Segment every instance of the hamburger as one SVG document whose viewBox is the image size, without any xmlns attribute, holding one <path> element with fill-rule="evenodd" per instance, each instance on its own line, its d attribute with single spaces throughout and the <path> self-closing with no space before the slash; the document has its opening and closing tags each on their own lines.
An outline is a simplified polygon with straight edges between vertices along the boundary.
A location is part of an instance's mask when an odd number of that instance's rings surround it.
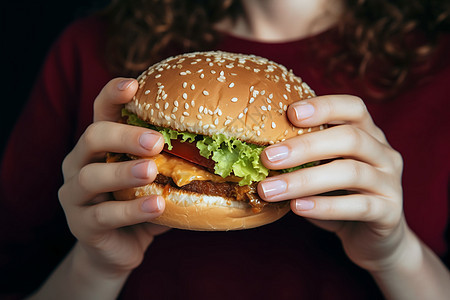
<svg viewBox="0 0 450 300">
<path fill-rule="evenodd" d="M 265 147 L 295 136 L 320 129 L 316 128 L 296 128 L 288 121 L 286 113 L 288 104 L 316 96 L 308 85 L 283 66 L 262 57 L 215 51 L 183 54 L 166 59 L 150 67 L 138 77 L 139 88 L 132 101 L 122 110 L 123 122 L 152 129 L 161 132 L 165 141 L 164 149 L 159 155 L 147 158 L 154 160 L 158 169 L 158 174 L 155 181 L 145 186 L 118 191 L 113 193 L 117 200 L 128 200 L 152 194 L 162 195 L 166 203 L 165 213 L 151 222 L 176 228 L 195 230 L 232 230 L 252 228 L 273 222 L 286 214 L 290 210 L 289 202 L 267 203 L 258 196 L 256 189 L 258 183 L 267 177 L 310 165 L 310 164 L 287 170 L 269 170 L 261 163 L 260 155 Z M 138 158 L 125 154 L 115 154 L 109 156 L 109 161 Z"/>
</svg>

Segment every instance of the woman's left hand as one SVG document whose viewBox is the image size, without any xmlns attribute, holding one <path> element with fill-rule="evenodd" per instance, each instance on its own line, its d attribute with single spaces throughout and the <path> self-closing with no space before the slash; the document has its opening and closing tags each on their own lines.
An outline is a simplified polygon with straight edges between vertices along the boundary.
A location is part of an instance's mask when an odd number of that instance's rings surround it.
<svg viewBox="0 0 450 300">
<path fill-rule="evenodd" d="M 405 246 L 406 226 L 402 208 L 402 192 L 401 179 L 403 164 L 400 154 L 389 145 L 382 131 L 375 125 L 362 100 L 357 97 L 345 95 L 331 95 L 318 97 L 292 104 L 288 110 L 288 117 L 292 124 L 299 127 L 311 127 L 323 124 L 331 124 L 327 129 L 295 137 L 266 148 L 261 156 L 264 165 L 270 169 L 283 169 L 314 161 L 332 159 L 328 163 L 269 178 L 259 184 L 258 191 L 263 199 L 269 201 L 291 200 L 291 210 L 298 215 L 307 218 L 316 225 L 336 233 L 342 241 L 345 250 L 350 259 L 363 268 L 373 272 L 388 267 L 395 262 Z M 332 195 L 333 191 L 340 191 L 340 195 Z"/>
</svg>

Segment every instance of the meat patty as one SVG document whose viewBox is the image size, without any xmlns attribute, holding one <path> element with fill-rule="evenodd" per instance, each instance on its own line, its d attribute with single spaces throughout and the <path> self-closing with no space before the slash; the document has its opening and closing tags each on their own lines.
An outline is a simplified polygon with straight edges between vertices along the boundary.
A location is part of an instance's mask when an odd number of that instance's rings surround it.
<svg viewBox="0 0 450 300">
<path fill-rule="evenodd" d="M 227 198 L 234 200 L 247 202 L 255 213 L 260 211 L 267 203 L 258 196 L 256 189 L 256 183 L 248 186 L 240 186 L 236 183 L 232 182 L 220 182 L 220 183 L 209 181 L 195 180 L 181 187 L 177 186 L 171 178 L 160 174 L 159 173 L 153 183 L 155 183 L 191 192 L 196 193 Z"/>
</svg>

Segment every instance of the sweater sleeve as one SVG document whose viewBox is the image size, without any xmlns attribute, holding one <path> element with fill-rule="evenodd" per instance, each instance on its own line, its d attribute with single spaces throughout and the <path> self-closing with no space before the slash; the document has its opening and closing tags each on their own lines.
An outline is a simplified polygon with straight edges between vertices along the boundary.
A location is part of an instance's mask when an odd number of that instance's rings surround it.
<svg viewBox="0 0 450 300">
<path fill-rule="evenodd" d="M 1 171 L 0 210 L 0 269 L 5 276 L 0 282 L 0 299 L 11 293 L 25 294 L 36 288 L 48 275 L 74 241 L 67 228 L 64 215 L 57 198 L 58 189 L 62 183 L 61 162 L 73 146 L 73 136 L 77 117 L 79 76 L 77 51 L 74 45 L 74 29 L 69 27 L 52 47 L 48 55 L 28 101 L 11 134 L 2 159 Z"/>
</svg>

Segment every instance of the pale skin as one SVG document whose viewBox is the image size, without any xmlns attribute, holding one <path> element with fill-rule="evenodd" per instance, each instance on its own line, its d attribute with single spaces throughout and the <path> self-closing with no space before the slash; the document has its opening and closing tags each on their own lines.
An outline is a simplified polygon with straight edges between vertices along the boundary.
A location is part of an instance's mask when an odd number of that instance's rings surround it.
<svg viewBox="0 0 450 300">
<path fill-rule="evenodd" d="M 370 272 L 387 299 L 447 299 L 450 294 L 450 273 L 432 251 L 418 239 L 408 226 L 403 215 L 401 178 L 403 165 L 401 155 L 390 146 L 383 133 L 373 122 L 361 98 L 348 95 L 326 95 L 293 104 L 288 109 L 289 120 L 296 126 L 307 127 L 328 124 L 336 125 L 323 131 L 300 136 L 266 148 L 261 157 L 264 164 L 271 169 L 280 169 L 322 159 L 343 158 L 327 164 L 267 179 L 259 184 L 258 191 L 261 197 L 268 201 L 291 200 L 291 211 L 322 228 L 337 233 L 350 260 Z M 94 107 L 94 123 L 88 128 L 72 151 L 66 158 L 63 165 L 65 184 L 60 188 L 59 196 L 70 227 L 78 241 L 72 250 L 39 290 L 31 298 L 40 299 L 115 299 L 131 271 L 138 266 L 155 236 L 164 232 L 168 229 L 147 222 L 164 212 L 164 199 L 155 196 L 126 202 L 110 201 L 109 191 L 149 183 L 155 178 L 157 170 L 151 161 L 136 161 L 111 164 L 98 163 L 107 151 L 129 153 L 141 156 L 150 156 L 160 152 L 163 146 L 162 138 L 158 133 L 145 129 L 116 123 L 122 105 L 131 100 L 137 88 L 137 81 L 118 77 L 107 84 L 96 99 Z M 245 13 L 232 28 L 227 21 L 217 25 L 221 29 L 240 36 L 266 41 L 299 38 L 320 32 L 333 24 L 333 14 L 336 18 L 340 9 L 339 1 L 299 1 L 295 0 L 273 1 L 260 1 L 244 0 Z M 351 192 L 338 196 L 315 196 L 320 193 L 343 190 Z M 291 26 L 299 22 L 298 14 L 288 13 L 294 11 L 306 13 L 299 27 Z M 318 20 L 327 11 L 327 21 L 318 22 Z"/>
</svg>

